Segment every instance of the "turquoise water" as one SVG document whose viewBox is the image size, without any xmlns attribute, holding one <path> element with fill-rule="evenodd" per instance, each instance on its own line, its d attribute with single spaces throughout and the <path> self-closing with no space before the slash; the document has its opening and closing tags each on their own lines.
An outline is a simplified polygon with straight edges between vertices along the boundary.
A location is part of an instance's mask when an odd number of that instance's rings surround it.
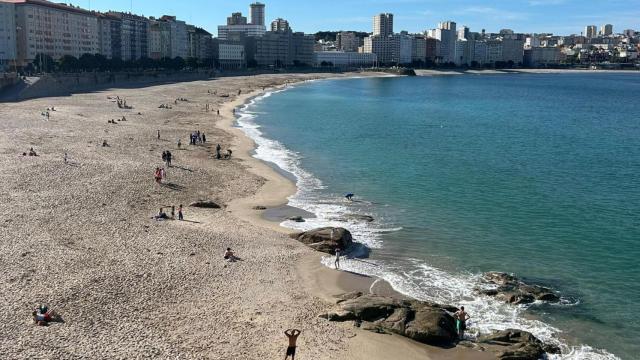
<svg viewBox="0 0 640 360">
<path fill-rule="evenodd" d="M 549 341 L 560 341 L 567 359 L 610 358 L 634 359 L 640 351 L 637 341 L 640 324 L 635 318 L 640 309 L 640 176 L 640 74 L 536 74 L 400 78 L 370 78 L 313 82 L 259 98 L 246 107 L 238 123 L 257 143 L 256 157 L 274 163 L 297 176 L 299 191 L 289 202 L 319 215 L 303 224 L 288 223 L 284 225 L 306 229 L 327 224 L 344 226 L 352 230 L 356 239 L 372 248 L 369 259 L 346 261 L 348 269 L 386 278 L 398 290 L 418 298 L 466 305 L 472 312 L 471 334 L 515 326 L 524 328 Z M 564 295 L 560 305 L 536 304 L 525 308 L 502 304 L 474 293 L 481 271 L 508 271 L 528 280 L 550 286 Z M 339 220 L 344 213 L 370 214 L 377 219 L 372 224 Z M 358 201 L 349 203 L 341 195 L 353 191 Z"/>
</svg>

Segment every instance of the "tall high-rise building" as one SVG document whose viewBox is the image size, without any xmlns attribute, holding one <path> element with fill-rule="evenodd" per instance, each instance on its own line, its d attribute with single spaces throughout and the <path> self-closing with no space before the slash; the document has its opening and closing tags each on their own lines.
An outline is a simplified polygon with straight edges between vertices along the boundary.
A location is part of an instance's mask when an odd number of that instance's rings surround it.
<svg viewBox="0 0 640 360">
<path fill-rule="evenodd" d="M 271 31 L 274 32 L 278 32 L 278 31 L 282 32 L 286 32 L 291 31 L 291 29 L 287 20 L 280 18 L 278 18 L 271 22 Z"/>
<path fill-rule="evenodd" d="M 588 38 L 595 38 L 597 35 L 597 27 L 594 25 L 590 25 L 585 27 L 584 36 Z"/>
<path fill-rule="evenodd" d="M 388 36 L 393 34 L 393 14 L 389 13 L 383 13 L 373 17 L 373 36 Z"/>
<path fill-rule="evenodd" d="M 613 34 L 613 25 L 609 24 L 604 24 L 606 25 L 602 25 L 600 29 L 600 35 L 605 36 L 609 36 Z"/>
<path fill-rule="evenodd" d="M 439 40 L 440 40 L 440 57 L 442 62 L 447 63 L 456 61 L 455 55 L 456 51 L 456 40 L 457 36 L 456 27 L 456 23 L 452 21 L 446 21 L 438 24 L 438 28 L 432 31 L 432 36 Z"/>
<path fill-rule="evenodd" d="M 461 28 L 457 30 L 457 38 L 460 39 L 469 39 L 469 28 L 465 26 L 462 26 Z"/>
<path fill-rule="evenodd" d="M 254 25 L 260 25 L 264 26 L 265 24 L 265 4 L 258 2 L 250 4 L 251 14 L 251 24 Z"/>
</svg>

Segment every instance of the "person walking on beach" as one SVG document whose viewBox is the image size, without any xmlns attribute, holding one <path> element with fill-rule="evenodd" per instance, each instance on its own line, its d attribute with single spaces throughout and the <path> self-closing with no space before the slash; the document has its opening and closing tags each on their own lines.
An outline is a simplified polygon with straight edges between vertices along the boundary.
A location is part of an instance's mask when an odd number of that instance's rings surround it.
<svg viewBox="0 0 640 360">
<path fill-rule="evenodd" d="M 165 164 L 167 160 L 167 153 L 168 152 L 164 151 L 162 153 L 162 160 Z"/>
<path fill-rule="evenodd" d="M 162 179 L 161 172 L 161 171 L 159 167 L 157 167 L 154 173 L 154 176 L 156 183 L 160 184 Z"/>
<path fill-rule="evenodd" d="M 64 154 L 63 160 L 64 158 L 64 163 L 67 164 L 68 162 L 68 156 L 66 152 Z"/>
<path fill-rule="evenodd" d="M 465 312 L 464 306 L 461 306 L 459 310 L 454 314 L 454 318 L 456 319 L 456 327 L 458 334 L 459 341 L 460 339 L 461 341 L 464 337 L 464 332 L 466 329 L 466 321 L 470 319 L 471 318 L 468 313 Z"/>
<path fill-rule="evenodd" d="M 180 139 L 178 139 L 177 144 L 178 149 L 182 148 L 181 147 L 181 143 L 182 144 Z"/>
<path fill-rule="evenodd" d="M 173 204 L 171 207 L 171 219 L 175 219 L 175 207 Z"/>
<path fill-rule="evenodd" d="M 336 248 L 335 253 L 335 259 L 334 263 L 335 269 L 339 269 L 340 267 L 340 248 Z"/>
<path fill-rule="evenodd" d="M 202 143 L 206 143 L 206 136 L 204 132 L 202 134 Z"/>
<path fill-rule="evenodd" d="M 157 138 L 159 141 L 160 137 L 160 132 L 158 128 L 157 133 Z"/>
<path fill-rule="evenodd" d="M 172 157 L 172 156 L 171 152 L 167 150 L 166 155 L 166 161 L 167 167 L 171 167 Z"/>
<path fill-rule="evenodd" d="M 183 214 L 183 206 L 181 203 L 178 208 L 178 220 L 182 221 L 183 219 L 184 221 Z"/>
<path fill-rule="evenodd" d="M 221 145 L 219 144 L 217 144 L 216 149 L 216 159 L 221 159 L 221 155 L 220 153 L 221 149 Z"/>
<path fill-rule="evenodd" d="M 286 353 L 285 360 L 286 360 L 290 355 L 292 360 L 295 360 L 295 356 L 296 346 L 297 339 L 301 332 L 300 330 L 296 329 L 287 329 L 284 333 L 287 337 L 289 341 L 289 344 L 287 348 Z"/>
</svg>

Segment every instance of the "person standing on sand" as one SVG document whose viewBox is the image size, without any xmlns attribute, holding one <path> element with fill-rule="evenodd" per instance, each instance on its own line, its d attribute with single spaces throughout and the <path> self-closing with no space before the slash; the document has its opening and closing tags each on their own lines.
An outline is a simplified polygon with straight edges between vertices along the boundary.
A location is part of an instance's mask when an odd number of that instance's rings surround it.
<svg viewBox="0 0 640 360">
<path fill-rule="evenodd" d="M 175 206 L 172 205 L 171 208 L 171 219 L 175 219 Z"/>
<path fill-rule="evenodd" d="M 181 143 L 182 144 L 180 139 L 178 139 L 177 144 L 178 149 L 182 148 L 181 147 Z"/>
<path fill-rule="evenodd" d="M 461 306 L 459 310 L 454 314 L 454 318 L 456 319 L 456 328 L 458 332 L 458 337 L 461 341 L 464 337 L 464 332 L 466 329 L 466 321 L 470 319 L 471 317 L 465 311 L 464 306 Z"/>
<path fill-rule="evenodd" d="M 206 143 L 206 136 L 204 132 L 202 134 L 202 143 Z"/>
<path fill-rule="evenodd" d="M 288 329 L 283 333 L 288 337 L 289 343 L 286 352 L 285 360 L 286 360 L 290 355 L 292 360 L 295 360 L 295 356 L 296 346 L 297 339 L 301 332 L 300 330 L 296 329 Z"/>
<path fill-rule="evenodd" d="M 335 253 L 336 257 L 335 258 L 334 265 L 336 269 L 339 269 L 340 267 L 340 248 L 336 248 Z"/>
<path fill-rule="evenodd" d="M 172 156 L 171 152 L 167 150 L 166 155 L 166 159 L 167 167 L 171 167 L 172 157 Z"/>
<path fill-rule="evenodd" d="M 160 168 L 158 167 L 157 167 L 154 173 L 154 175 L 156 183 L 160 184 L 162 179 L 161 172 Z"/>
<path fill-rule="evenodd" d="M 159 141 L 160 137 L 160 132 L 158 128 L 157 133 L 157 138 Z"/>
<path fill-rule="evenodd" d="M 183 206 L 181 203 L 178 208 L 178 220 L 184 220 L 183 215 Z"/>
</svg>

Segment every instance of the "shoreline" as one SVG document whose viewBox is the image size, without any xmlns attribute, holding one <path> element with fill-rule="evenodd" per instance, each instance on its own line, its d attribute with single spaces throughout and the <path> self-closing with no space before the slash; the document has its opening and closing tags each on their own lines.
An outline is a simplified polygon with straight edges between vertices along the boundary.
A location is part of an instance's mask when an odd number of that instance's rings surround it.
<svg viewBox="0 0 640 360">
<path fill-rule="evenodd" d="M 241 160 L 247 163 L 248 171 L 265 179 L 265 183 L 251 196 L 234 200 L 228 204 L 228 209 L 234 216 L 262 227 L 289 235 L 297 230 L 280 226 L 281 221 L 272 220 L 265 218 L 265 210 L 254 210 L 254 206 L 264 206 L 268 210 L 289 207 L 288 198 L 297 192 L 297 184 L 272 167 L 276 164 L 269 164 L 252 156 L 257 144 L 240 128 L 235 126 L 237 119 L 233 110 L 248 104 L 251 100 L 268 92 L 286 88 L 289 83 L 241 95 L 232 101 L 224 103 L 221 109 L 221 118 L 214 126 L 234 135 L 234 144 Z M 296 262 L 296 271 L 307 292 L 321 299 L 328 304 L 335 303 L 336 297 L 341 294 L 356 291 L 405 300 L 413 299 L 397 291 L 384 279 L 348 271 L 337 271 L 321 264 L 321 258 L 327 254 L 312 252 Z M 361 329 L 356 329 L 357 336 L 350 340 L 348 348 L 349 359 L 362 360 L 398 358 L 421 360 L 441 359 L 462 360 L 468 359 L 487 360 L 496 359 L 492 353 L 458 346 L 447 349 L 420 343 L 398 335 L 377 334 Z M 308 81 L 347 79 L 362 77 L 395 77 L 396 75 L 377 73 L 356 73 L 342 77 L 330 77 L 321 79 L 299 80 L 295 84 L 304 83 Z M 303 209 L 292 208 L 294 213 Z"/>
</svg>

